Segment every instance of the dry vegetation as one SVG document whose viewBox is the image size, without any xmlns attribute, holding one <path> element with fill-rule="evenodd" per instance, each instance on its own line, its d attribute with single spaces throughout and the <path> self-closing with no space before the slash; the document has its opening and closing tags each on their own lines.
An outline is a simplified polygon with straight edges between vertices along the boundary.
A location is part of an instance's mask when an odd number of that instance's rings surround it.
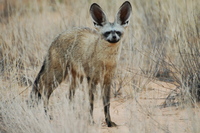
<svg viewBox="0 0 200 133">
<path fill-rule="evenodd" d="M 133 132 L 158 133 L 162 132 L 166 133 L 189 132 L 196 133 L 200 132 L 200 111 L 199 107 L 200 95 L 200 0 L 175 0 L 177 1 L 170 0 L 166 1 L 154 0 L 149 1 L 143 0 L 130 0 L 133 8 L 133 12 L 130 24 L 124 37 L 122 51 L 117 75 L 113 84 L 113 97 L 111 101 L 111 117 L 119 126 L 116 128 L 107 128 L 104 123 L 100 92 L 100 86 L 96 91 L 94 115 L 95 125 L 90 124 L 87 85 L 85 81 L 78 88 L 72 105 L 65 96 L 68 95 L 68 80 L 61 84 L 51 97 L 51 108 L 50 113 L 53 118 L 51 121 L 44 114 L 42 105 L 37 108 L 32 109 L 28 108 L 26 101 L 31 89 L 31 85 L 41 66 L 49 46 L 54 38 L 63 31 L 73 27 L 85 26 L 93 28 L 93 24 L 89 15 L 89 7 L 94 2 L 98 3 L 112 18 L 123 1 L 109 0 L 111 1 L 101 0 L 33 0 L 0 0 L 0 132 L 5 133 L 25 133 L 58 132 L 62 133 L 75 132 Z"/>
</svg>

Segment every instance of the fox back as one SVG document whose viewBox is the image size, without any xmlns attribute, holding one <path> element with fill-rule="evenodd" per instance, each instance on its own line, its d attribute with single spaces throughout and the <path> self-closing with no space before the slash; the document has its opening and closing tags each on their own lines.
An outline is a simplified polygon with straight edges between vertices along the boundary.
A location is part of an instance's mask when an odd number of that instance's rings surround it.
<svg viewBox="0 0 200 133">
<path fill-rule="evenodd" d="M 121 45 L 120 41 L 123 36 L 124 31 L 128 24 L 131 11 L 130 5 L 126 1 L 120 8 L 118 12 L 115 17 L 115 22 L 111 23 L 107 20 L 106 16 L 99 5 L 95 4 L 95 3 L 91 5 L 90 11 L 96 31 L 88 28 L 74 28 L 71 30 L 65 32 L 58 36 L 52 44 L 49 50 L 49 54 L 54 53 L 52 54 L 59 53 L 59 55 L 55 56 L 52 55 L 52 62 L 57 62 L 57 60 L 63 58 L 66 64 L 70 62 L 74 69 L 78 70 L 78 67 L 83 67 L 84 69 L 83 73 L 88 77 L 92 77 L 98 80 L 98 77 L 94 77 L 94 75 L 101 75 L 103 67 L 109 68 L 109 72 L 113 72 L 116 67 L 120 52 Z M 63 61 L 60 62 L 63 63 Z M 57 64 L 59 63 L 54 63 Z"/>
<path fill-rule="evenodd" d="M 114 122 L 111 122 L 109 111 L 110 88 L 112 81 L 113 75 L 114 75 L 119 57 L 121 46 L 121 38 L 123 37 L 125 28 L 127 27 L 132 9 L 130 3 L 126 0 L 119 9 L 115 17 L 115 20 L 112 24 L 108 21 L 106 16 L 100 6 L 95 3 L 90 6 L 90 12 L 96 31 L 88 28 L 74 28 L 70 30 L 64 32 L 57 37 L 52 43 L 49 49 L 46 57 L 42 67 L 34 83 L 31 95 L 31 97 L 36 97 L 33 95 L 36 95 L 43 98 L 44 102 L 45 108 L 47 108 L 49 98 L 54 89 L 69 75 L 69 71 L 72 76 L 72 82 L 70 88 L 70 99 L 74 92 L 76 85 L 76 80 L 85 77 L 87 78 L 90 85 L 90 90 L 94 89 L 96 85 L 100 82 L 102 83 L 103 91 L 103 99 L 105 116 L 108 126 L 115 126 Z M 93 108 L 93 95 L 91 90 L 90 95 L 91 111 Z"/>
</svg>

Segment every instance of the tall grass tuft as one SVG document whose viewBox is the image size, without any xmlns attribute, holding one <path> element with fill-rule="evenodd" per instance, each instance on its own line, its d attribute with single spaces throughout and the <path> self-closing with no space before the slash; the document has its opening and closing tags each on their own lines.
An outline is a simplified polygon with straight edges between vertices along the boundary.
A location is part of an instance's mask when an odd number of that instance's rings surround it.
<svg viewBox="0 0 200 133">
<path fill-rule="evenodd" d="M 50 115 L 54 118 L 51 120 L 45 116 L 42 105 L 36 108 L 30 109 L 27 105 L 26 100 L 28 99 L 32 83 L 40 69 L 45 56 L 50 45 L 56 36 L 65 30 L 75 27 L 83 26 L 93 28 L 93 24 L 89 15 L 89 7 L 95 1 L 87 0 L 66 0 L 2 0 L 0 3 L 0 132 L 53 132 L 59 132 L 63 133 L 70 132 L 136 132 L 144 132 L 148 133 L 163 132 L 192 132 L 196 133 L 200 132 L 199 104 L 200 100 L 200 31 L 200 0 L 175 0 L 177 1 L 169 0 L 165 1 L 155 0 L 148 1 L 144 0 L 130 0 L 133 8 L 133 13 L 131 19 L 130 24 L 124 37 L 118 70 L 113 85 L 113 97 L 111 105 L 113 110 L 111 115 L 115 122 L 120 125 L 116 128 L 106 128 L 103 123 L 104 119 L 102 110 L 97 108 L 102 104 L 100 100 L 101 94 L 97 88 L 95 104 L 95 125 L 90 124 L 89 107 L 87 89 L 87 84 L 85 83 L 79 85 L 72 105 L 66 97 L 68 94 L 68 85 L 69 81 L 64 81 L 53 94 L 50 99 Z M 95 0 L 106 12 L 108 16 L 114 16 L 118 8 L 124 1 L 122 0 L 117 1 Z M 168 108 L 157 108 L 164 102 Z M 153 88 L 150 84 L 154 84 Z"/>
</svg>

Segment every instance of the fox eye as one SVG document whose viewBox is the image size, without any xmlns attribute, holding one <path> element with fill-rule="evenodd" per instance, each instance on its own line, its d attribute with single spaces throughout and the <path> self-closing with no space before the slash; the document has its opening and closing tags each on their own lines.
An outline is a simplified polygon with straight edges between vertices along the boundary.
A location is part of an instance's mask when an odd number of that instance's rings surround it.
<svg viewBox="0 0 200 133">
<path fill-rule="evenodd" d="M 109 31 L 108 31 L 104 33 L 104 36 L 107 37 L 112 33 Z"/>
<path fill-rule="evenodd" d="M 123 35 L 122 34 L 121 32 L 117 31 L 116 30 L 116 34 L 119 36 Z"/>
</svg>

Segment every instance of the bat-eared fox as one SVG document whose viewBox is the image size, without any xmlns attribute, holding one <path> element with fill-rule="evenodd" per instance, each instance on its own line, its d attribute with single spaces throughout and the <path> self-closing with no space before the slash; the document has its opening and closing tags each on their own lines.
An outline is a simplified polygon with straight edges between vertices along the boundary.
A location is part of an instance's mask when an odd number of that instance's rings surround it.
<svg viewBox="0 0 200 133">
<path fill-rule="evenodd" d="M 75 91 L 77 81 L 82 81 L 84 77 L 88 80 L 89 93 L 89 97 L 91 109 L 90 110 L 91 116 L 93 111 L 93 106 L 94 96 L 93 91 L 98 83 L 101 85 L 102 91 L 102 96 L 104 108 L 105 120 L 109 128 L 117 125 L 111 121 L 109 107 L 110 109 L 110 95 L 112 80 L 116 70 L 117 62 L 118 62 L 121 49 L 121 39 L 128 24 L 132 10 L 130 2 L 126 1 L 121 6 L 115 17 L 114 23 L 109 22 L 106 16 L 101 7 L 97 4 L 93 3 L 90 8 L 90 13 L 96 30 L 88 28 L 75 28 L 66 31 L 59 35 L 52 43 L 45 58 L 42 66 L 34 82 L 32 90 L 30 96 L 32 102 L 35 102 L 39 100 L 43 100 L 45 111 L 48 107 L 48 102 L 51 94 L 62 81 L 67 77 L 71 76 L 71 80 L 69 90 L 69 99 L 73 98 Z"/>
</svg>

